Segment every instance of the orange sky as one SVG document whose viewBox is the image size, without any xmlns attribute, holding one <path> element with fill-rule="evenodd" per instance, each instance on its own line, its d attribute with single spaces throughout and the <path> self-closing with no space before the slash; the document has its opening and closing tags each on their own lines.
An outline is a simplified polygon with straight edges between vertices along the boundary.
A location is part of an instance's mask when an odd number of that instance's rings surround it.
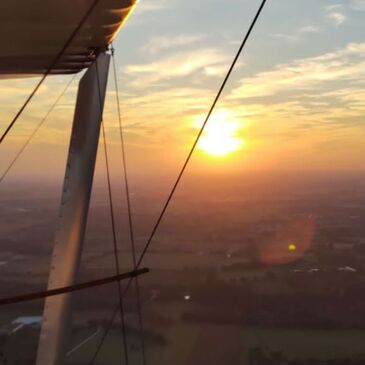
<svg viewBox="0 0 365 365">
<path fill-rule="evenodd" d="M 336 2 L 326 1 L 309 1 L 304 8 L 300 1 L 286 1 L 281 4 L 272 1 L 264 12 L 215 112 L 212 123 L 195 154 L 190 168 L 194 171 L 229 171 L 306 169 L 310 170 L 363 169 L 365 131 L 363 119 L 365 114 L 365 75 L 364 2 L 360 0 Z M 132 172 L 149 175 L 174 173 L 181 164 L 206 114 L 241 38 L 259 2 L 229 0 L 224 2 L 224 13 L 220 1 L 209 2 L 211 17 L 206 18 L 203 4 L 189 7 L 177 0 L 155 0 L 152 6 L 147 0 L 141 1 L 116 40 L 118 76 L 129 163 Z M 54 177 L 62 179 L 73 112 L 77 81 L 72 86 L 12 171 L 8 180 L 25 177 L 40 178 Z M 4 169 L 39 120 L 58 96 L 69 77 L 50 77 L 1 147 L 0 168 Z M 36 82 L 36 79 L 0 80 L 0 121 L 2 129 L 8 123 Z M 120 155 L 114 88 L 110 79 L 104 116 L 114 169 L 118 171 Z M 104 174 L 103 162 L 98 162 L 97 174 Z M 229 154 L 216 153 L 219 148 L 225 150 Z"/>
</svg>

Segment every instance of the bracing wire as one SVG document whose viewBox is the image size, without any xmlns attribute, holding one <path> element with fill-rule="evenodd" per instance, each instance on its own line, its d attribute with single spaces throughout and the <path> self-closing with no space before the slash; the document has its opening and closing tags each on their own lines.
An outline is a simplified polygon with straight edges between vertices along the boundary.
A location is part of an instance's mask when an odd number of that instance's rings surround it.
<svg viewBox="0 0 365 365">
<path fill-rule="evenodd" d="M 0 139 L 0 144 L 2 143 L 7 135 L 23 112 L 36 93 L 52 70 L 56 65 L 62 56 L 86 21 L 100 0 L 95 0 L 88 9 L 61 49 L 52 62 L 37 84 L 16 114 L 6 129 L 3 133 Z"/>
<path fill-rule="evenodd" d="M 245 47 L 255 25 L 267 1 L 268 0 L 262 0 L 262 1 L 253 19 L 233 60 L 213 102 L 193 144 L 188 155 L 176 180 L 157 220 L 146 243 L 144 248 L 137 263 L 138 268 L 141 264 L 143 259 L 146 254 L 154 236 L 161 222 L 163 217 L 178 186 L 189 162 L 199 140 L 216 106 L 235 66 L 242 52 Z M 113 324 L 116 315 L 114 310 L 110 319 L 108 326 L 107 326 L 95 353 L 94 358 L 96 357 L 97 353 L 101 348 L 104 341 Z M 129 280 L 124 292 L 125 293 L 130 286 L 131 280 Z"/>
<path fill-rule="evenodd" d="M 204 121 L 189 152 L 187 157 L 169 194 L 167 199 L 155 224 L 148 239 L 137 263 L 137 267 L 139 267 L 148 249 L 159 226 L 166 211 L 177 188 L 189 163 L 193 153 L 208 122 L 216 106 L 239 58 L 261 13 L 267 0 L 263 0 L 239 48 L 227 73 L 210 108 L 208 113 Z"/>
<path fill-rule="evenodd" d="M 89 365 L 93 365 L 94 364 L 97 357 L 112 327 L 118 312 L 119 306 L 118 304 L 114 309 L 111 317 L 107 325 L 97 346 L 89 363 Z"/>
<path fill-rule="evenodd" d="M 137 262 L 135 244 L 135 240 L 133 224 L 132 211 L 130 196 L 130 192 L 128 178 L 128 172 L 126 155 L 122 122 L 121 112 L 120 107 L 120 101 L 118 83 L 117 79 L 116 64 L 114 53 L 115 52 L 113 44 L 111 50 L 113 70 L 115 88 L 116 96 L 116 101 L 118 114 L 118 118 L 120 137 L 120 141 L 122 153 L 122 166 L 124 173 L 124 183 L 126 194 L 127 207 L 128 215 L 128 222 L 131 245 L 133 263 L 133 267 L 136 268 L 137 266 Z M 137 308 L 140 331 L 140 336 L 142 355 L 143 365 L 146 365 L 146 357 L 144 335 L 144 329 L 142 312 L 139 281 L 136 277 L 135 284 L 136 296 Z"/>
<path fill-rule="evenodd" d="M 73 285 L 44 291 L 36 292 L 32 292 L 27 294 L 23 294 L 11 297 L 3 298 L 0 299 L 0 306 L 11 304 L 20 303 L 49 297 L 78 291 L 109 284 L 113 282 L 118 282 L 122 280 L 125 280 L 131 277 L 141 275 L 149 272 L 149 269 L 145 268 L 137 270 L 106 277 Z"/>
<path fill-rule="evenodd" d="M 112 201 L 112 197 L 110 176 L 108 158 L 107 152 L 105 130 L 104 123 L 102 120 L 102 129 L 104 149 L 104 153 L 106 162 L 107 170 L 107 180 L 109 200 L 110 212 L 112 225 L 113 241 L 113 245 L 115 264 L 117 275 L 120 271 L 119 257 L 116 238 L 115 220 L 114 213 L 114 209 Z M 129 361 L 128 354 L 128 348 L 126 336 L 126 331 L 124 311 L 124 307 L 122 295 L 122 290 L 120 282 L 118 282 L 118 293 L 120 316 L 121 320 L 122 336 L 124 351 L 124 355 L 126 364 L 128 365 Z"/>
<path fill-rule="evenodd" d="M 115 264 L 116 274 L 119 275 L 120 271 L 119 255 L 117 243 L 116 232 L 115 217 L 111 184 L 111 180 L 107 146 L 105 128 L 103 119 L 102 114 L 103 105 L 101 95 L 100 83 L 98 65 L 96 60 L 95 64 L 96 66 L 97 82 L 99 97 L 99 101 L 101 117 L 102 136 L 103 140 L 105 162 L 106 166 L 107 183 L 109 203 L 111 222 L 113 241 L 113 248 Z M 121 283 L 119 281 L 117 284 L 118 292 L 119 306 L 121 323 L 122 335 L 122 339 L 124 350 L 125 365 L 129 365 L 128 348 L 126 333 L 125 320 L 122 293 Z"/>
<path fill-rule="evenodd" d="M 24 143 L 18 152 L 0 177 L 0 184 L 5 178 L 11 169 L 22 154 L 26 148 L 32 140 L 38 131 L 42 126 L 48 118 L 49 116 L 67 91 L 70 86 L 76 77 L 76 73 L 70 80 L 60 94 L 55 101 L 50 107 L 45 115 L 38 124 L 31 134 Z"/>
<path fill-rule="evenodd" d="M 263 0 L 259 9 L 245 37 L 223 82 L 204 122 L 193 145 L 173 187 L 171 191 L 153 230 L 137 263 L 137 268 L 139 267 L 146 253 L 154 235 L 162 219 L 186 168 L 191 157 L 209 119 L 217 103 L 239 57 L 267 0 Z M 127 274 L 118 274 L 112 277 L 97 280 L 93 282 L 85 283 L 63 288 L 56 289 L 52 291 L 37 293 L 31 293 L 21 297 L 27 297 L 17 301 L 22 301 L 35 299 L 40 295 L 40 297 L 45 297 L 83 289 L 94 286 L 101 285 L 105 282 L 119 281 L 125 278 L 132 277 L 144 272 L 148 272 L 148 269 L 140 269 Z M 108 185 L 111 211 L 112 214 L 113 238 L 114 246 L 117 250 L 116 239 L 115 223 L 114 216 L 114 211 L 112 203 L 112 199 L 109 169 L 108 163 L 107 164 Z M 102 337 L 102 341 L 97 348 L 100 349 L 105 339 L 107 334 L 110 330 L 115 318 L 118 308 L 118 307 L 113 311 L 113 315 L 110 323 Z M 104 141 L 104 148 L 107 153 L 104 125 L 102 121 Z M 99 94 L 100 98 L 100 91 L 99 76 L 97 71 Z M 118 270 L 119 264 L 118 255 L 115 255 Z M 15 299 L 20 297 L 14 297 L 12 298 L 5 298 L 4 300 Z M 105 155 L 107 163 L 109 161 L 106 153 Z M 97 353 L 93 355 L 95 360 Z M 130 284 L 132 279 L 128 280 Z M 95 5 L 99 1 L 95 1 Z M 118 253 L 116 249 L 114 253 Z M 89 13 L 93 10 L 91 9 Z"/>
<path fill-rule="evenodd" d="M 120 273 L 119 262 L 118 260 L 118 273 L 115 275 L 72 285 L 49 290 L 29 293 L 10 297 L 0 298 L 0 306 L 17 303 L 20 303 L 49 297 L 83 290 L 116 282 L 120 283 L 121 280 L 125 280 L 131 277 L 136 277 L 142 274 L 148 273 L 150 269 L 144 268 L 123 273 Z M 52 105 L 44 117 L 37 126 L 20 151 L 12 162 L 10 167 L 6 171 L 7 173 L 16 160 L 24 150 L 44 122 L 66 92 L 69 87 L 74 80 L 76 76 L 75 74 L 63 90 L 56 100 Z M 115 235 L 114 210 L 113 212 L 113 237 Z M 114 316 L 118 313 L 119 306 L 118 306 Z M 97 74 L 98 80 L 98 88 L 99 86 L 99 78 Z M 100 89 L 99 91 L 99 98 L 100 96 Z M 107 183 L 110 183 L 109 179 Z M 109 164 L 108 169 L 109 171 Z"/>
</svg>

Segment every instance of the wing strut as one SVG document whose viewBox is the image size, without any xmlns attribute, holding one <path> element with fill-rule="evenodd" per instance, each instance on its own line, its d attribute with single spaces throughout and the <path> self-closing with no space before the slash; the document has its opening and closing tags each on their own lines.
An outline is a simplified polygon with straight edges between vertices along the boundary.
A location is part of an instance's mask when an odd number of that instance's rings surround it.
<svg viewBox="0 0 365 365">
<path fill-rule="evenodd" d="M 75 284 L 77 277 L 82 251 L 95 165 L 101 123 L 110 61 L 110 54 L 100 53 L 96 61 L 88 70 L 80 81 L 70 143 L 59 216 L 58 227 L 56 234 L 48 284 L 48 290 Z M 71 309 L 72 293 L 46 298 L 44 309 L 42 326 L 37 356 L 36 365 L 64 365 L 71 325 Z M 100 91 L 98 84 L 99 77 Z"/>
</svg>

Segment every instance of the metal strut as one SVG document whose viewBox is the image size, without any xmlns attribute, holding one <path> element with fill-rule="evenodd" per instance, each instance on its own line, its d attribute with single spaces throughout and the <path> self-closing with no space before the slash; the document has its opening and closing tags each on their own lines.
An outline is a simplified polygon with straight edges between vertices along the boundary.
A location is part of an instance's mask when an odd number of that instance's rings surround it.
<svg viewBox="0 0 365 365">
<path fill-rule="evenodd" d="M 105 53 L 100 53 L 96 61 L 88 70 L 80 81 L 79 86 L 70 143 L 59 216 L 58 229 L 56 234 L 48 284 L 48 290 L 72 285 L 76 282 L 82 251 L 95 165 L 102 116 L 110 61 L 110 56 Z M 44 309 L 42 326 L 38 349 L 36 365 L 64 365 L 71 325 L 71 307 L 72 293 L 46 298 Z"/>
</svg>

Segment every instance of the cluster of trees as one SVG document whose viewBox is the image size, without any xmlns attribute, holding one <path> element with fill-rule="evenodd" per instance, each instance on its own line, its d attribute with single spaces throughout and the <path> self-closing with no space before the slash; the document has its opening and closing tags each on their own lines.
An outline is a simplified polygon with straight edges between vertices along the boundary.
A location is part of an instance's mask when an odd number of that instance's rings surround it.
<svg viewBox="0 0 365 365">
<path fill-rule="evenodd" d="M 333 272 L 317 272 L 313 274 L 288 272 L 287 274 L 268 271 L 265 275 L 255 281 L 250 278 L 240 282 L 228 282 L 216 276 L 211 276 L 210 280 L 203 284 L 199 283 L 192 287 L 187 287 L 179 285 L 162 288 L 159 299 L 164 301 L 181 300 L 183 292 L 190 292 L 194 306 L 187 308 L 181 319 L 192 322 L 231 323 L 250 325 L 256 325 L 275 328 L 294 328 L 344 329 L 357 328 L 361 329 L 365 328 L 365 282 L 361 273 Z M 265 287 L 270 288 L 270 282 L 277 289 L 265 291 Z M 237 267 L 235 263 L 230 269 L 235 270 Z M 264 285 L 260 285 L 260 280 L 265 281 Z"/>
<path fill-rule="evenodd" d="M 211 285 L 190 291 L 194 306 L 187 308 L 182 318 L 186 321 L 220 323 L 232 323 L 250 325 L 256 325 L 275 328 L 290 328 L 295 327 L 306 328 L 332 329 L 337 328 L 344 329 L 357 328 L 361 329 L 365 328 L 365 291 L 358 288 L 348 288 L 341 292 L 336 291 L 320 292 L 316 290 L 309 292 L 303 291 L 275 293 L 257 293 L 244 286 L 239 290 L 231 285 L 216 285 Z"/>
<path fill-rule="evenodd" d="M 330 359 L 326 360 L 314 358 L 302 359 L 290 359 L 284 354 L 280 351 L 265 351 L 258 347 L 250 349 L 248 353 L 248 364 L 251 365 L 363 365 L 365 362 L 365 354 L 358 356 L 334 359 Z"/>
<path fill-rule="evenodd" d="M 333 307 L 324 303 L 318 303 L 312 302 L 313 298 L 308 298 L 297 304 L 289 297 L 285 296 L 276 298 L 262 296 L 256 301 L 256 305 L 244 306 L 240 309 L 229 307 L 207 306 L 203 309 L 196 307 L 183 313 L 182 320 L 190 322 L 197 322 L 259 326 L 274 328 L 300 328 L 323 329 L 365 329 L 365 311 L 356 307 L 352 308 L 340 308 L 340 306 Z M 226 308 L 230 308 L 229 312 Z"/>
<path fill-rule="evenodd" d="M 148 341 L 150 345 L 163 346 L 168 344 L 168 340 L 164 334 L 154 329 L 145 327 L 144 330 L 144 338 Z M 100 327 L 105 328 L 109 326 L 109 322 L 108 319 L 97 319 L 88 321 L 87 326 L 92 327 Z M 125 323 L 125 329 L 130 337 L 134 335 L 138 337 L 140 334 L 140 329 L 128 323 Z M 121 330 L 121 324 L 115 324 L 113 328 Z"/>
</svg>

